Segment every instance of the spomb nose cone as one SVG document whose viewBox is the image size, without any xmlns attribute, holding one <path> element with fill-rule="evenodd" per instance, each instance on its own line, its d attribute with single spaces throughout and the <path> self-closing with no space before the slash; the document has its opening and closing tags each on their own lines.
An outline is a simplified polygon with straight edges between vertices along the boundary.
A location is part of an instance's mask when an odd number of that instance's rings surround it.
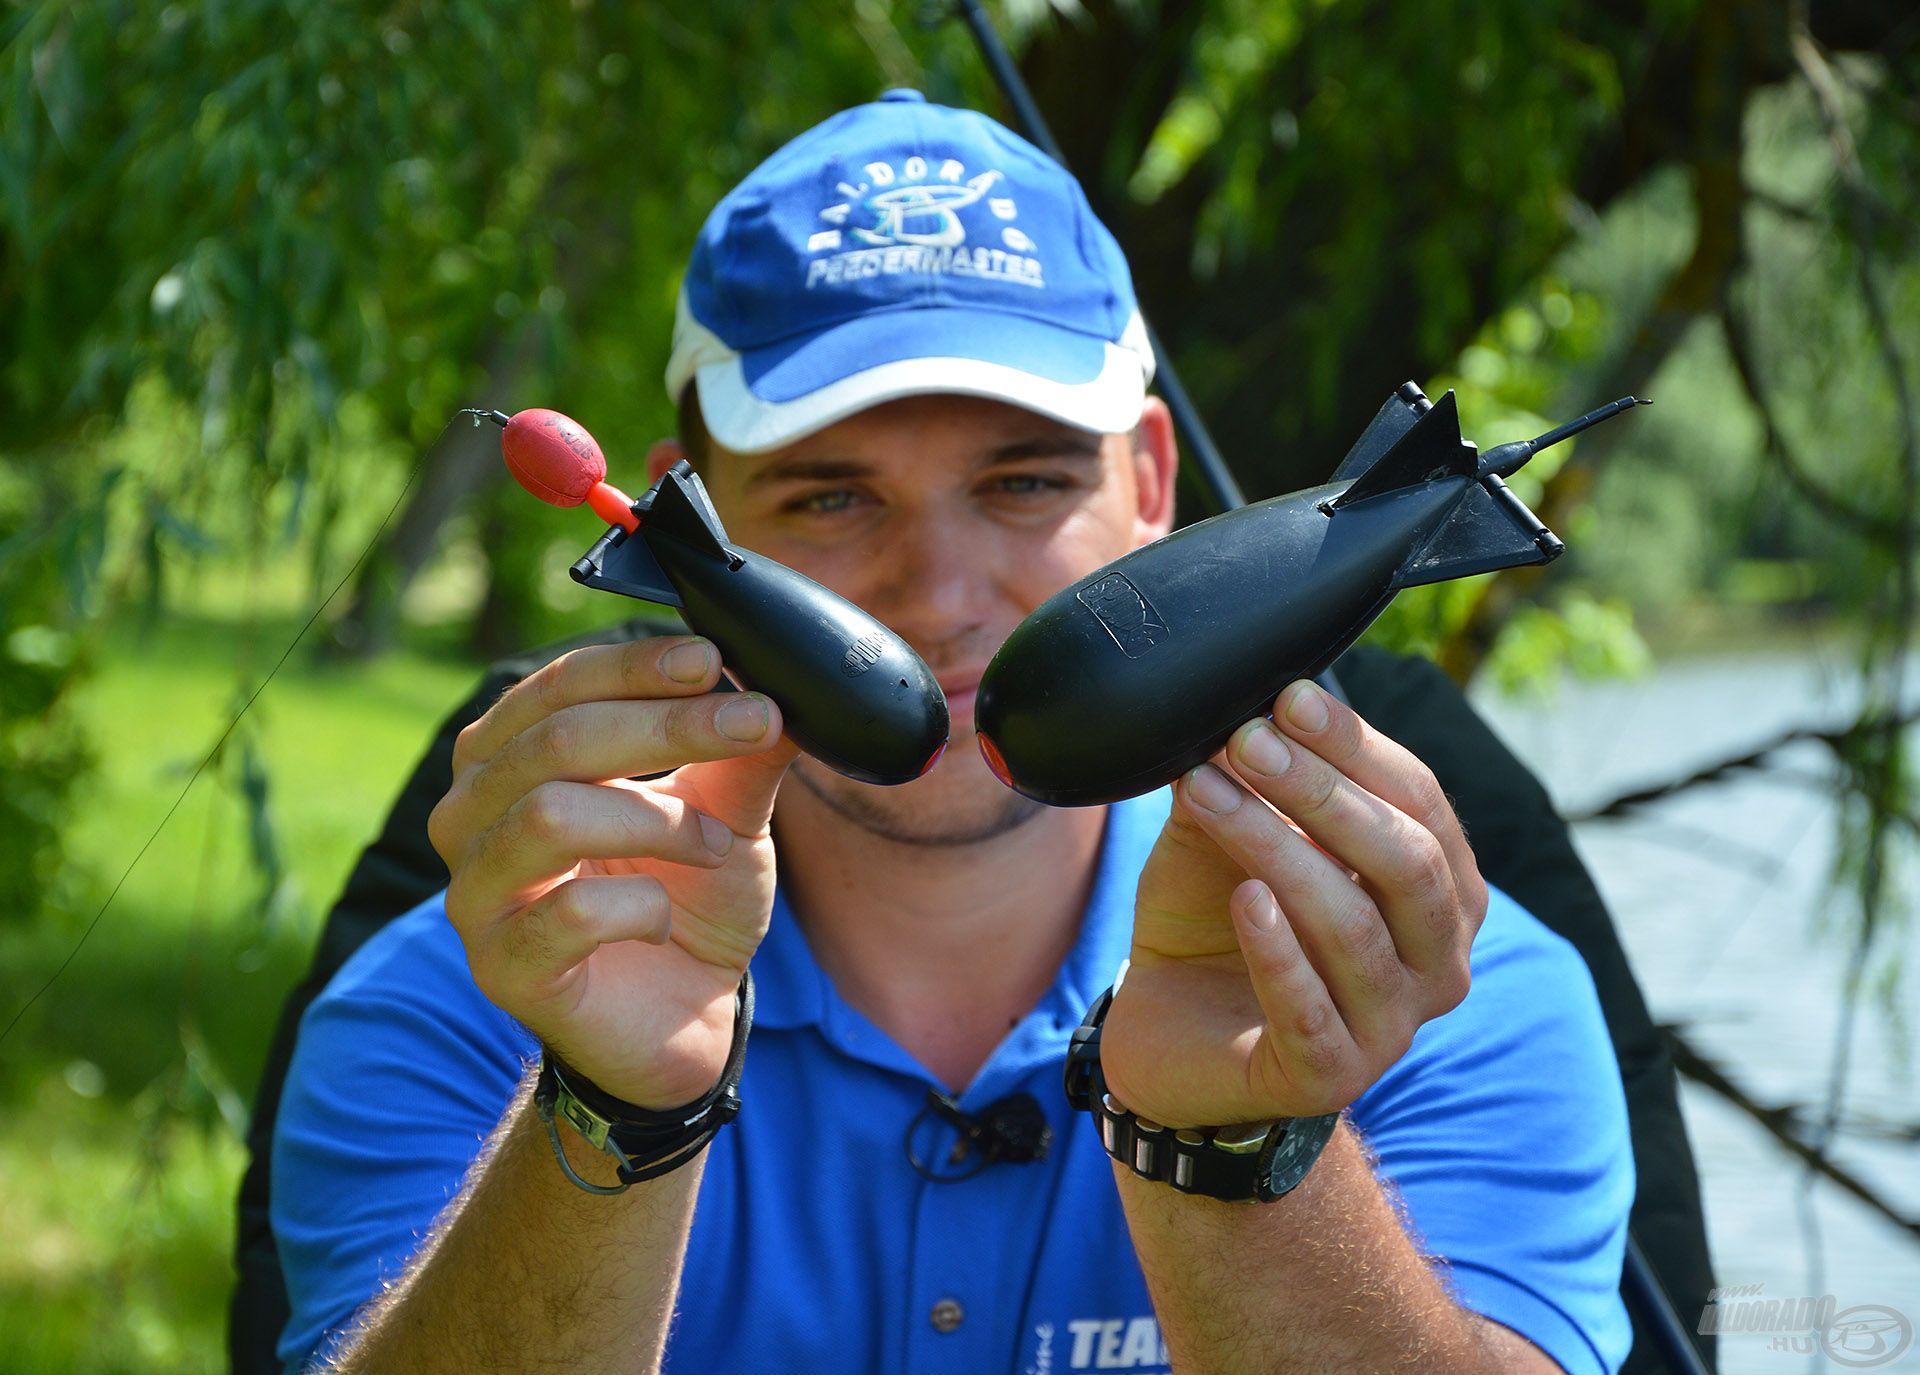
<svg viewBox="0 0 1920 1375">
<path fill-rule="evenodd" d="M 949 744 L 950 720 L 946 700 L 931 672 L 904 641 L 897 641 L 883 650 L 871 671 L 839 685 L 842 695 L 834 713 L 816 711 L 821 723 L 808 750 L 851 778 L 891 787 L 924 778 L 938 763 Z M 875 644 L 868 638 L 855 647 L 865 656 Z"/>
<path fill-rule="evenodd" d="M 793 683 L 784 695 L 794 701 L 795 725 L 792 734 L 807 752 L 844 775 L 865 782 L 893 787 L 923 777 L 936 766 L 948 745 L 950 722 L 945 698 L 932 674 L 903 641 L 882 645 L 871 632 L 864 632 L 847 654 L 872 663 L 871 669 L 851 678 L 843 674 L 828 696 L 803 692 Z"/>
<path fill-rule="evenodd" d="M 974 708 L 977 743 L 990 770 L 1002 783 L 1025 796 L 1053 806 L 1097 805 L 1128 795 L 1123 787 L 1115 789 L 1114 767 L 1131 774 L 1131 766 L 1116 754 L 1101 685 L 1088 679 L 1087 668 L 1098 663 L 1098 647 L 1083 642 L 1078 624 L 1051 601 L 1014 632 L 991 661 L 978 687 Z"/>
<path fill-rule="evenodd" d="M 790 735 L 807 753 L 843 775 L 864 782 L 893 786 L 911 782 L 930 770 L 949 737 L 948 705 L 932 672 L 906 642 L 871 615 L 795 571 L 751 551 L 719 545 L 704 547 L 661 535 L 651 546 L 680 595 L 688 623 L 716 642 L 725 663 L 746 684 L 767 692 L 780 706 Z"/>
<path fill-rule="evenodd" d="M 1001 752 L 992 739 L 984 730 L 976 733 L 977 742 L 985 761 L 996 778 L 1010 789 L 1016 786 L 1010 771 Z"/>
<path fill-rule="evenodd" d="M 606 461 L 598 443 L 581 425 L 563 414 L 543 408 L 529 408 L 511 417 L 502 435 L 503 458 L 515 478 L 529 493 L 555 506 L 574 507 L 586 501 L 594 486 L 606 477 Z"/>
</svg>

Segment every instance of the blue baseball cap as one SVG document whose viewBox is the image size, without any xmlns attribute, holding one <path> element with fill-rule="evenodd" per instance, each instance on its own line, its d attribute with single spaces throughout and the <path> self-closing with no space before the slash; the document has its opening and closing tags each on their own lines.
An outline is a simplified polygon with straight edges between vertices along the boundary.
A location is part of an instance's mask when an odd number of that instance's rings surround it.
<svg viewBox="0 0 1920 1375">
<path fill-rule="evenodd" d="M 880 402 L 922 393 L 963 393 L 1006 401 L 1093 432 L 1123 432 L 1137 425 L 1154 362 L 1124 256 L 1071 175 L 1026 141 L 979 112 L 931 104 L 915 90 L 894 90 L 816 125 L 773 154 L 718 203 L 701 229 L 680 295 L 666 386 L 675 403 L 695 383 L 708 432 L 726 449 L 749 454 L 774 449 Z"/>
</svg>

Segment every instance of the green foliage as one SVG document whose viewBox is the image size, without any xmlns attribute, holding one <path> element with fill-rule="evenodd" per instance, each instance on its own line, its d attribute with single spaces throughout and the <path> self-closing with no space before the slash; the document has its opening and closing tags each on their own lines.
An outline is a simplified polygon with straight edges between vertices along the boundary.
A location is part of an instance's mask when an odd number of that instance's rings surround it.
<svg viewBox="0 0 1920 1375">
<path fill-rule="evenodd" d="M 75 645 L 72 635 L 45 625 L 29 625 L 12 629 L 0 643 L 0 832 L 0 892 L 8 895 L 0 914 L 0 924 L 30 919 L 39 913 L 40 899 L 56 882 L 60 839 L 73 807 L 72 779 L 83 775 L 91 759 L 87 743 L 71 723 L 50 711 L 73 674 Z"/>
<path fill-rule="evenodd" d="M 53 444 L 135 411 L 141 378 L 158 378 L 194 419 L 170 468 L 145 474 L 139 498 L 149 595 L 183 540 L 223 506 L 259 513 L 293 495 L 287 520 L 327 538 L 367 497 L 355 465 L 339 462 L 350 432 L 408 466 L 462 404 L 549 404 L 582 416 L 631 483 L 648 440 L 672 427 L 660 386 L 675 286 L 699 211 L 795 130 L 892 82 L 917 81 L 953 100 L 980 100 L 986 88 L 961 34 L 897 26 L 888 5 L 711 3 L 693 24 L 662 6 L 575 6 L 571 15 L 481 0 L 435 0 L 378 12 L 319 3 L 186 6 L 143 0 L 84 0 L 19 10 L 0 54 L 0 87 L 10 104 L 0 135 L 0 405 L 11 428 L 0 444 L 27 471 L 55 481 Z M 578 627 L 531 592 L 532 566 L 573 523 L 525 502 L 487 522 L 485 555 L 501 565 L 491 609 L 506 640 L 538 638 Z M 237 545 L 261 551 L 278 535 L 259 514 Z"/>
<path fill-rule="evenodd" d="M 1584 273 L 1569 275 L 1600 240 L 1638 233 L 1640 208 L 1630 199 L 1583 235 L 1559 260 L 1478 330 L 1449 371 L 1431 380 L 1429 393 L 1456 392 L 1464 432 L 1485 448 L 1552 429 L 1598 397 L 1577 397 L 1578 379 L 1591 374 L 1613 346 L 1622 323 Z M 1630 594 L 1649 590 L 1631 580 L 1579 575 L 1596 551 L 1603 560 L 1621 546 L 1613 528 L 1631 523 L 1628 513 L 1613 504 L 1602 517 L 1593 507 L 1578 507 L 1563 524 L 1573 578 L 1559 578 L 1547 597 L 1522 606 L 1501 623 L 1481 669 L 1505 690 L 1547 690 L 1561 669 L 1589 677 L 1640 673 L 1650 667 L 1650 653 L 1635 627 L 1631 606 L 1649 604 Z M 1367 635 L 1374 642 L 1436 658 L 1464 629 L 1488 593 L 1491 575 L 1411 589 L 1398 597 Z M 1545 451 L 1512 477 L 1510 485 L 1528 505 L 1554 519 L 1549 493 L 1563 473 L 1573 477 L 1584 446 L 1606 436 L 1592 431 Z M 1636 411 L 1608 424 L 1635 428 L 1629 451 L 1640 448 L 1648 412 Z M 1653 563 L 1657 579 L 1670 575 L 1673 549 Z"/>
<path fill-rule="evenodd" d="M 91 629 L 85 616 L 93 601 L 101 555 L 100 520 L 106 497 L 62 511 L 51 492 L 37 490 L 15 467 L 0 460 L 0 895 L 0 926 L 33 918 L 59 882 L 59 841 L 73 811 L 73 781 L 84 776 L 92 758 L 89 744 L 64 707 L 67 694 L 85 670 Z"/>
<path fill-rule="evenodd" d="M 1564 669 L 1586 678 L 1637 676 L 1652 668 L 1652 656 L 1634 627 L 1631 609 L 1622 599 L 1597 600 L 1577 590 L 1557 599 L 1552 606 L 1530 605 L 1521 607 L 1503 628 L 1497 645 L 1483 669 L 1496 686 L 1509 693 L 1540 690 L 1551 685 L 1558 670 Z"/>
<path fill-rule="evenodd" d="M 231 1232 L 228 1208 L 242 1162 L 241 1144 L 223 1130 L 159 1114 L 159 1093 L 146 1096 L 135 1110 L 150 1126 L 141 1139 L 144 1155 L 128 1159 L 128 1120 L 119 1104 L 80 1098 L 68 1081 L 90 1089 L 96 1072 L 87 1061 L 71 1061 L 66 1074 L 49 1076 L 33 1102 L 13 1105 L 39 1125 L 38 1132 L 0 1133 L 0 1213 L 11 1241 L 0 1256 L 0 1330 L 8 1335 L 7 1369 L 20 1375 L 86 1371 L 91 1375 L 168 1375 L 212 1371 L 224 1340 Z"/>
<path fill-rule="evenodd" d="M 238 1136 L 283 992 L 306 965 L 319 916 L 448 704 L 472 688 L 476 667 L 408 651 L 353 670 L 295 661 L 263 700 L 246 746 L 200 780 L 70 968 L 23 1020 L 0 1054 L 0 1319 L 9 1374 L 203 1372 L 218 1368 L 230 1280 L 231 1210 L 244 1155 Z M 78 874 L 69 907 L 89 917 L 167 811 L 225 722 L 237 629 L 233 622 L 175 620 L 145 637 L 120 632 L 100 637 L 95 672 L 64 699 L 66 713 L 100 758 L 98 771 L 67 824 L 68 867 Z M 74 924 L 0 922 L 0 1020 L 11 1015 L 74 948 Z M 283 922 L 263 922 L 248 775 L 271 778 Z M 282 618 L 261 626 L 258 639 L 277 650 L 297 626 Z"/>
<path fill-rule="evenodd" d="M 1359 426 L 1397 382 L 1448 366 L 1465 338 L 1531 281 L 1579 222 L 1585 172 L 1625 117 L 1624 71 L 1638 74 L 1651 33 L 1627 29 L 1591 7 L 1527 1 L 1393 8 L 1313 0 L 1225 0 L 1209 5 L 1132 6 L 1134 31 L 1151 57 L 1133 85 L 1140 101 L 1171 84 L 1165 110 L 1143 127 L 1057 102 L 1071 134 L 1109 154 L 1095 190 L 1132 245 L 1143 290 L 1250 491 L 1271 493 L 1319 481 Z M 1193 26 L 1184 58 L 1152 49 L 1169 11 Z"/>
<path fill-rule="evenodd" d="M 342 391 L 372 388 L 397 412 L 417 378 L 394 354 L 423 320 L 469 337 L 547 265 L 517 249 L 511 232 L 524 223 L 558 96 L 540 70 L 569 32 L 517 7 L 423 5 L 373 23 L 353 7 L 249 3 L 199 7 L 93 2 L 29 10 L 0 72 L 15 101 L 5 145 L 7 267 L 0 277 L 5 397 L 27 443 L 121 404 L 141 370 L 156 369 L 202 414 L 206 449 L 235 443 L 278 472 L 301 467 L 302 447 L 269 443 L 276 418 L 296 433 L 330 422 Z M 529 88 L 530 99 L 495 99 L 496 83 Z"/>
</svg>

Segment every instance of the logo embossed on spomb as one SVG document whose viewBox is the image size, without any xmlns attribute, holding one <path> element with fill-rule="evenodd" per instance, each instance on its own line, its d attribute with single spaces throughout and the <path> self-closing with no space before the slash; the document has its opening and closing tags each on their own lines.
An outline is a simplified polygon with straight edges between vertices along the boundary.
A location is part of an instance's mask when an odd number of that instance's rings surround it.
<svg viewBox="0 0 1920 1375">
<path fill-rule="evenodd" d="M 869 634 L 856 641 L 847 651 L 841 664 L 843 675 L 850 677 L 858 677 L 872 668 L 884 652 L 885 642 L 879 634 Z"/>
<path fill-rule="evenodd" d="M 1165 639 L 1167 627 L 1159 614 L 1132 583 L 1122 574 L 1114 571 L 1077 593 L 1076 598 L 1092 612 L 1125 655 L 1130 658 L 1139 658 Z"/>
</svg>

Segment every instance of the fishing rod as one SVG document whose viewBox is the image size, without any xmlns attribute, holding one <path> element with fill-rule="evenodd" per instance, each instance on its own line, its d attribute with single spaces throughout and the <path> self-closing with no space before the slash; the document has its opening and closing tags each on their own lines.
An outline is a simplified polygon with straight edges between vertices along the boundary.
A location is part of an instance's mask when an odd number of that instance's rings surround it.
<svg viewBox="0 0 1920 1375">
<path fill-rule="evenodd" d="M 931 7 L 927 15 L 938 23 L 957 15 L 967 26 L 1000 92 L 1011 107 L 1024 136 L 1070 173 L 1071 168 L 980 0 L 949 0 Z M 1670 1369 L 1682 1375 L 1708 1375 L 1707 1368 L 1678 1315 L 1666 1289 L 1629 1228 L 1623 1260 L 1623 1289 L 1640 1310 L 1646 1331 Z M 1156 361 L 1156 382 L 1197 465 L 1203 485 L 1219 512 L 1234 511 L 1247 502 L 1180 380 L 1166 348 L 1142 313 Z M 1540 449 L 1635 402 L 1625 399 L 1530 443 Z M 1487 455 L 1489 476 L 1496 482 L 1505 468 L 1500 450 Z"/>
</svg>

